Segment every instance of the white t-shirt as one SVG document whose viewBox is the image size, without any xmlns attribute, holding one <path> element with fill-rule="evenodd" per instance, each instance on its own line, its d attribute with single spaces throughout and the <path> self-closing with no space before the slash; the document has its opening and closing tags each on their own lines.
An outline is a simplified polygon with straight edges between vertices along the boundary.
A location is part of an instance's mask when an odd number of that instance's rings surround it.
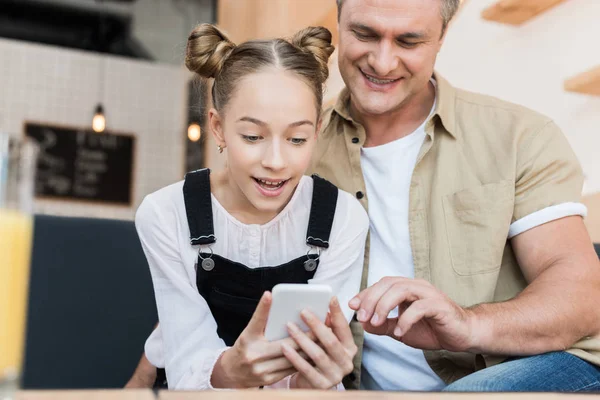
<svg viewBox="0 0 600 400">
<path fill-rule="evenodd" d="M 370 242 L 368 283 L 369 287 L 385 276 L 398 276 L 414 278 L 414 265 L 410 243 L 408 214 L 409 208 L 409 192 L 411 179 L 419 152 L 426 135 L 424 122 L 416 131 L 405 137 L 380 146 L 361 149 L 361 165 L 369 201 Z M 362 362 L 361 388 L 372 390 L 417 391 L 434 391 L 442 389 L 445 385 L 429 366 L 422 351 L 410 347 L 387 336 L 378 336 L 365 333 Z M 586 215 L 585 205 L 578 203 L 563 203 L 535 212 L 511 224 L 509 231 L 509 239 L 534 227 L 556 219 L 571 215 Z M 397 309 L 392 311 L 391 317 L 397 316 Z"/>
<path fill-rule="evenodd" d="M 152 275 L 160 323 L 159 329 L 154 331 L 146 343 L 146 356 L 153 365 L 166 368 L 169 389 L 190 390 L 211 389 L 210 378 L 216 360 L 227 347 L 217 333 L 217 325 L 206 302 L 197 290 L 195 268 L 199 247 L 190 245 L 189 233 L 181 181 L 146 196 L 136 214 L 135 223 Z M 313 178 L 303 176 L 289 203 L 274 219 L 263 225 L 245 224 L 232 217 L 212 195 L 214 229 L 217 240 L 211 247 L 214 253 L 252 268 L 281 265 L 306 254 L 308 250 L 306 239 L 313 189 Z M 338 298 L 349 322 L 353 313 L 346 304 L 359 291 L 363 264 L 364 248 L 369 222 L 365 210 L 352 195 L 340 190 L 330 238 L 330 248 L 321 250 L 319 267 L 310 283 L 329 284 Z M 285 387 L 288 383 L 283 381 L 275 387 Z"/>
<path fill-rule="evenodd" d="M 384 145 L 361 149 L 361 164 L 369 200 L 370 240 L 368 286 L 373 285 L 385 276 L 399 276 L 414 278 L 414 267 L 408 227 L 408 197 L 411 178 L 418 154 L 426 134 L 423 125 L 412 134 Z M 374 390 L 440 390 L 445 384 L 431 369 L 425 359 L 422 351 L 410 347 L 387 336 L 380 336 L 366 333 L 363 347 L 361 387 Z M 397 309 L 392 312 L 391 317 L 397 316 Z"/>
</svg>

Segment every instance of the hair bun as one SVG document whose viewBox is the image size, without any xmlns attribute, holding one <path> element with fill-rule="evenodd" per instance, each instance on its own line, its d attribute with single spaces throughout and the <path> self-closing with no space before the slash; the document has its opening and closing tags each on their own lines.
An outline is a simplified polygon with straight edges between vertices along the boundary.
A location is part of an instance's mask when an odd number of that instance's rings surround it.
<svg viewBox="0 0 600 400">
<path fill-rule="evenodd" d="M 329 74 L 328 61 L 335 48 L 332 44 L 332 34 L 327 28 L 321 27 L 308 27 L 296 33 L 291 39 L 291 43 L 305 52 L 313 54 L 319 64 L 322 77 L 322 82 L 325 82 Z"/>
<path fill-rule="evenodd" d="M 188 39 L 186 52 L 185 63 L 186 67 L 191 71 L 205 78 L 214 78 L 219 74 L 225 61 L 234 49 L 235 45 L 230 39 L 215 26 L 210 24 L 200 24 L 191 33 Z"/>
</svg>

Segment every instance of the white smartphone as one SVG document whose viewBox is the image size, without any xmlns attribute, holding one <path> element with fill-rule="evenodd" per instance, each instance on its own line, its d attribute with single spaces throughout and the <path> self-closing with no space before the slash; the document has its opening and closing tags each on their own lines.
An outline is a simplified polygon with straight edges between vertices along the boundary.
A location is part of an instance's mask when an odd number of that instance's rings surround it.
<svg viewBox="0 0 600 400">
<path fill-rule="evenodd" d="M 329 285 L 317 284 L 279 284 L 274 286 L 272 293 L 272 302 L 265 331 L 265 337 L 270 341 L 282 339 L 289 336 L 288 331 L 286 326 L 288 322 L 293 322 L 305 332 L 309 330 L 301 318 L 300 312 L 305 309 L 309 310 L 316 315 L 319 320 L 325 322 L 332 296 L 332 290 Z"/>
</svg>

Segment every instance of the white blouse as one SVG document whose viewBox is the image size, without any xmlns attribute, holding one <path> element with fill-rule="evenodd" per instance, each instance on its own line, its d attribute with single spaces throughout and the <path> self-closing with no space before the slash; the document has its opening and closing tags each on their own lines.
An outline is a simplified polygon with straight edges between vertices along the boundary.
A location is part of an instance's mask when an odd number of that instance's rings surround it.
<svg viewBox="0 0 600 400">
<path fill-rule="evenodd" d="M 217 325 L 206 302 L 197 290 L 195 266 L 200 246 L 191 246 L 183 195 L 183 180 L 145 197 L 136 214 L 135 221 L 137 231 L 151 271 L 160 323 L 160 327 L 153 332 L 145 346 L 146 356 L 153 365 L 166 368 L 169 388 L 173 390 L 194 390 L 211 389 L 210 378 L 217 359 L 228 348 L 217 333 Z M 287 206 L 272 220 L 263 225 L 242 223 L 229 214 L 213 195 L 212 202 L 214 227 L 217 240 L 211 247 L 214 253 L 252 268 L 281 265 L 306 254 L 309 248 L 306 239 L 313 189 L 313 179 L 304 175 Z M 359 291 L 363 265 L 364 246 L 369 224 L 367 212 L 351 194 L 340 190 L 328 249 L 322 249 L 318 269 L 309 283 L 329 284 L 337 295 L 348 322 L 354 313 L 346 304 Z M 274 385 L 280 387 L 289 384 L 289 376 L 286 382 Z"/>
</svg>

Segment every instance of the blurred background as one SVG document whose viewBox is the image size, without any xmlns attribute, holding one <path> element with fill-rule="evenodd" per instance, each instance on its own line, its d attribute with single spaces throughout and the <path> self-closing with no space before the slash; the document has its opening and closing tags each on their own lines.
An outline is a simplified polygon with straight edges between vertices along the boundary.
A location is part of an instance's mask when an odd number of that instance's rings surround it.
<svg viewBox="0 0 600 400">
<path fill-rule="evenodd" d="M 183 65 L 187 36 L 198 23 L 217 23 L 234 41 L 290 35 L 307 25 L 322 25 L 332 30 L 336 42 L 337 14 L 335 0 L 0 0 L 0 132 L 17 138 L 30 137 L 39 144 L 33 210 L 35 217 L 27 318 L 27 346 L 23 386 L 29 388 L 122 387 L 138 362 L 145 339 L 157 320 L 148 268 L 132 223 L 136 209 L 147 194 L 184 178 L 184 172 L 204 167 L 220 169 L 225 161 L 204 125 L 208 98 L 206 84 L 195 80 Z M 529 107 L 553 118 L 565 133 L 583 167 L 585 178 L 583 194 L 589 213 L 586 223 L 594 242 L 600 242 L 600 136 L 600 0 L 463 0 L 438 58 L 436 70 L 457 87 L 494 96 Z M 324 105 L 331 105 L 343 86 L 334 52 Z M 13 287 L 25 290 L 26 276 Z"/>
</svg>

